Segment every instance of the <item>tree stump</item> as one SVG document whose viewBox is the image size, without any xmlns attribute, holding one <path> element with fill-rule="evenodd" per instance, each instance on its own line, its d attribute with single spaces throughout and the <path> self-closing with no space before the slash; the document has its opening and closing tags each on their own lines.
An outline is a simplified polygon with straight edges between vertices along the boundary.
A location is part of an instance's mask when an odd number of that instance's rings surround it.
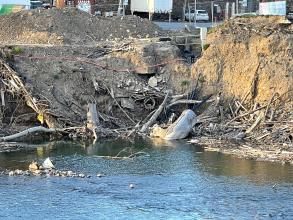
<svg viewBox="0 0 293 220">
<path fill-rule="evenodd" d="M 87 119 L 87 128 L 93 131 L 94 137 L 96 141 L 97 139 L 96 129 L 99 127 L 100 123 L 98 116 L 97 108 L 96 107 L 96 103 L 90 103 L 88 104 Z"/>
</svg>

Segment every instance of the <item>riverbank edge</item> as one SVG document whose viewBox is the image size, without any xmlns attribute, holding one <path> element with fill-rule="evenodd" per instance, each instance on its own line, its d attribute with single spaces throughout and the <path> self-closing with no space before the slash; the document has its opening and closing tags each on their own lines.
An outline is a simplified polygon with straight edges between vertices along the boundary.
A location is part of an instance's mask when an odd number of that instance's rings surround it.
<svg viewBox="0 0 293 220">
<path fill-rule="evenodd" d="M 236 148 L 234 143 L 233 145 L 232 143 L 233 147 L 227 147 L 227 142 L 223 142 L 219 141 L 216 143 L 205 143 L 201 142 L 195 143 L 201 145 L 202 145 L 204 150 L 210 152 L 218 152 L 223 154 L 230 155 L 237 158 L 251 160 L 266 162 L 279 163 L 283 165 L 292 165 L 293 167 L 293 152 L 278 149 L 276 150 L 264 150 L 257 146 L 255 148 L 248 145 L 253 143 L 238 144 Z M 209 140 L 212 142 L 215 140 Z"/>
</svg>

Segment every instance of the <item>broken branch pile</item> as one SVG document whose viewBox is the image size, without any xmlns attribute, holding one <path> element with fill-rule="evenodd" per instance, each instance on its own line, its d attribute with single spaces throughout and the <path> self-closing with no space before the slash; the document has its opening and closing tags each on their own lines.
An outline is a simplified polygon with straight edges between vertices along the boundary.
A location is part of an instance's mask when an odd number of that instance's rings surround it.
<svg viewBox="0 0 293 220">
<path fill-rule="evenodd" d="M 38 129 L 34 128 L 38 132 L 58 133 L 71 136 L 88 136 L 91 132 L 95 138 L 125 133 L 135 125 L 142 121 L 161 103 L 170 85 L 168 78 L 171 73 L 160 72 L 169 65 L 174 65 L 179 62 L 178 49 L 168 42 L 148 41 L 136 42 L 128 41 L 121 44 L 110 45 L 105 43 L 104 46 L 79 48 L 71 47 L 27 47 L 23 50 L 16 47 L 4 47 L 1 53 L 5 60 L 1 59 L 2 68 L 1 77 L 6 96 L 8 93 L 20 97 L 29 108 L 33 118 L 29 127 L 40 125 L 51 130 Z M 98 124 L 82 130 L 75 130 L 71 129 L 71 133 L 65 132 L 61 129 L 76 127 L 86 127 L 89 121 L 87 114 L 90 109 L 97 109 L 94 119 L 100 119 Z M 21 120 L 16 123 L 5 124 L 6 128 L 21 125 Z M 17 115 L 12 116 L 5 114 L 9 121 L 16 121 Z M 140 73 L 133 70 L 142 69 L 139 64 L 148 71 Z M 16 132 L 27 129 L 28 127 L 19 128 Z M 166 49 L 170 54 L 166 58 Z M 62 54 L 61 58 L 58 62 L 58 55 Z M 154 55 L 156 59 L 148 59 Z M 94 108 L 87 107 L 92 104 Z M 178 102 L 171 105 L 178 105 Z M 28 134 L 32 132 L 24 132 Z"/>
<path fill-rule="evenodd" d="M 243 145 L 248 146 L 252 149 L 256 149 L 266 151 L 276 152 L 276 150 L 280 151 L 293 152 L 293 114 L 292 112 L 293 102 L 292 98 L 285 98 L 288 97 L 292 97 L 292 91 L 287 94 L 281 94 L 283 95 L 274 94 L 268 102 L 263 104 L 252 103 L 248 101 L 244 101 L 245 97 L 241 100 L 236 100 L 230 101 L 226 108 L 223 108 L 223 104 L 219 106 L 218 113 L 219 118 L 217 120 L 209 121 L 202 121 L 195 127 L 194 132 L 195 138 L 192 142 L 197 143 L 205 144 L 212 147 L 218 146 L 220 149 L 227 150 L 227 144 L 227 140 L 231 140 L 240 141 L 238 147 L 233 145 L 231 149 L 237 149 Z M 283 159 L 286 160 L 290 160 L 293 158 L 288 154 L 290 157 Z"/>
</svg>

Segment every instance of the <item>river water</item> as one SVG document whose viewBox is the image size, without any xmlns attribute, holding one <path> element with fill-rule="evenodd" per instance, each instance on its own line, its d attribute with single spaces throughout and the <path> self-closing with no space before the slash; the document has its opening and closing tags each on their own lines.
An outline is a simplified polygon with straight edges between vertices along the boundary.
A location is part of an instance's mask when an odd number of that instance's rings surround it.
<svg viewBox="0 0 293 220">
<path fill-rule="evenodd" d="M 0 153 L 0 169 L 26 169 L 32 160 L 42 161 L 49 155 L 59 170 L 70 170 L 90 175 L 90 178 L 17 176 L 8 176 L 0 175 L 0 219 L 146 219 L 293 219 L 293 166 L 239 159 L 229 156 L 214 152 L 204 152 L 200 146 L 186 144 L 185 142 L 154 142 L 138 140 L 132 143 L 121 140 L 105 141 L 91 145 L 67 142 L 54 142 L 39 144 L 33 144 L 24 150 L 7 153 Z M 131 152 L 143 151 L 147 155 L 128 159 L 111 159 L 100 156 L 115 156 L 124 148 L 131 149 L 119 155 L 127 156 Z M 97 173 L 105 174 L 105 177 L 96 177 Z M 130 188 L 129 184 L 133 184 L 135 188 Z"/>
</svg>

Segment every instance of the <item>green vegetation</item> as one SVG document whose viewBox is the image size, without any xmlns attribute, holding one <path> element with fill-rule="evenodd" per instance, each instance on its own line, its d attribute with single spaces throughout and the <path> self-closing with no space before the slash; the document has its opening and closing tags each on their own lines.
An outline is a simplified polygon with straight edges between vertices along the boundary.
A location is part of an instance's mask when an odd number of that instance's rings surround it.
<svg viewBox="0 0 293 220">
<path fill-rule="evenodd" d="M 210 45 L 211 44 L 205 44 L 203 47 L 204 51 L 208 49 Z"/>
<path fill-rule="evenodd" d="M 188 80 L 182 80 L 181 83 L 181 87 L 186 87 L 190 85 L 190 81 Z"/>
<path fill-rule="evenodd" d="M 204 76 L 200 75 L 198 79 L 198 83 L 202 84 L 206 81 Z"/>
<path fill-rule="evenodd" d="M 248 13 L 244 14 L 241 15 L 236 17 L 243 18 L 247 18 L 256 17 L 256 14 L 254 13 Z"/>
<path fill-rule="evenodd" d="M 23 49 L 17 46 L 16 46 L 12 48 L 12 53 L 15 54 L 19 54 L 23 53 Z"/>
<path fill-rule="evenodd" d="M 2 5 L 0 8 L 0 15 L 8 14 L 12 12 L 13 8 L 13 5 Z"/>
<path fill-rule="evenodd" d="M 209 28 L 207 33 L 210 34 L 215 32 L 216 31 L 216 27 L 211 27 L 213 28 Z"/>
<path fill-rule="evenodd" d="M 59 75 L 58 74 L 54 74 L 53 77 L 55 80 L 59 79 Z"/>
</svg>

